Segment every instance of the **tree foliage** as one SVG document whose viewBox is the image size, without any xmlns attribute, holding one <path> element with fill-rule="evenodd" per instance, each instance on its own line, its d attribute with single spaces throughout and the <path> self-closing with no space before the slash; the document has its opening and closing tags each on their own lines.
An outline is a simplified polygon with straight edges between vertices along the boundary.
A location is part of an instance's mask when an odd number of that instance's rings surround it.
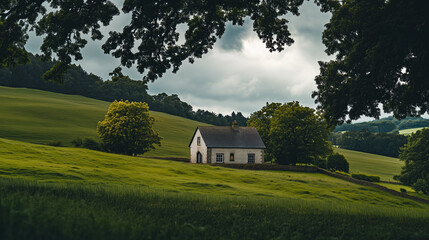
<svg viewBox="0 0 429 240">
<path fill-rule="evenodd" d="M 332 148 L 330 144 L 327 140 L 330 131 L 326 123 L 320 114 L 316 113 L 312 108 L 300 106 L 298 102 L 291 102 L 284 104 L 274 103 L 268 104 L 259 111 L 252 114 L 247 125 L 257 128 L 267 148 L 267 154 L 274 159 L 280 164 L 312 163 L 316 158 L 323 158 L 332 152 Z"/>
<path fill-rule="evenodd" d="M 100 24 L 107 26 L 115 15 L 119 14 L 119 10 L 112 2 L 105 0 L 75 1 L 41 0 L 3 0 L 0 4 L 0 46 L 0 66 L 11 66 L 28 62 L 28 57 L 24 46 L 28 38 L 28 31 L 33 30 L 39 35 L 44 37 L 41 50 L 47 59 L 55 52 L 59 60 L 51 69 L 44 74 L 44 79 L 61 82 L 62 78 L 72 60 L 72 56 L 76 60 L 83 59 L 80 50 L 88 43 L 82 35 L 89 34 L 92 40 L 100 40 L 103 36 L 100 30 Z M 50 11 L 47 13 L 47 6 Z"/>
<path fill-rule="evenodd" d="M 336 170 L 348 173 L 349 171 L 349 164 L 344 156 L 338 153 L 336 153 L 329 155 L 327 158 L 327 168 L 331 170 Z"/>
<path fill-rule="evenodd" d="M 99 122 L 97 127 L 97 131 L 102 142 L 104 148 L 109 152 L 132 155 L 142 154 L 152 149 L 155 149 L 155 144 L 160 146 L 162 137 L 153 129 L 153 125 L 155 118 L 149 115 L 149 108 L 147 104 L 140 102 L 119 101 L 115 101 L 110 105 L 104 120 Z"/>
<path fill-rule="evenodd" d="M 429 75 L 429 26 L 429 4 L 425 1 L 393 0 L 389 1 L 381 0 L 345 0 L 335 9 L 331 19 L 323 33 L 323 42 L 327 48 L 326 52 L 335 56 L 335 60 L 327 62 L 320 62 L 320 75 L 316 77 L 317 89 L 313 95 L 331 124 L 343 123 L 347 117 L 352 120 L 357 119 L 362 115 L 373 117 L 380 117 L 380 104 L 385 112 L 393 112 L 395 117 L 400 118 L 422 114 L 428 111 L 429 85 L 427 79 Z"/>
<path fill-rule="evenodd" d="M 256 112 L 252 113 L 248 121 L 247 120 L 247 125 L 250 126 L 255 127 L 258 131 L 266 147 L 265 152 L 265 160 L 270 161 L 275 159 L 273 150 L 274 148 L 273 143 L 270 136 L 271 120 L 274 115 L 275 111 L 283 104 L 279 103 L 269 103 L 267 102 L 265 106 L 260 110 Z"/>
<path fill-rule="evenodd" d="M 196 58 L 200 58 L 212 48 L 217 39 L 224 35 L 226 23 L 231 22 L 235 25 L 243 25 L 245 18 L 250 17 L 253 21 L 253 29 L 270 51 L 282 51 L 286 45 L 291 45 L 293 41 L 287 25 L 288 21 L 283 17 L 288 13 L 299 15 L 299 8 L 305 0 L 278 0 L 274 1 L 246 0 L 227 1 L 223 0 L 200 1 L 178 0 L 173 1 L 161 0 L 142 1 L 128 0 L 123 2 L 122 13 L 131 15 L 131 21 L 120 31 L 112 31 L 102 47 L 105 53 L 110 53 L 116 58 L 120 58 L 121 65 L 126 67 L 137 66 L 137 70 L 141 73 L 147 72 L 145 80 L 154 80 L 170 69 L 175 73 L 186 59 L 193 63 Z M 100 40 L 103 36 L 100 30 L 100 24 L 108 25 L 114 16 L 121 12 L 111 1 L 105 0 L 72 1 L 42 0 L 31 1 L 27 0 L 18 1 L 10 0 L 4 0 L 0 5 L 0 42 L 4 42 L 1 50 L 0 61 L 1 65 L 10 65 L 17 61 L 21 63 L 26 61 L 26 54 L 24 46 L 28 37 L 27 32 L 31 29 L 35 30 L 36 34 L 44 37 L 41 49 L 44 55 L 48 57 L 55 53 L 58 57 L 59 61 L 43 76 L 47 79 L 59 81 L 73 57 L 77 60 L 82 58 L 80 51 L 87 43 L 83 35 L 89 34 L 93 40 Z M 322 11 L 326 11 L 339 4 L 333 0 L 314 0 L 317 4 L 322 6 Z M 180 25 L 185 26 L 186 30 L 182 37 L 178 29 Z M 121 67 L 114 69 L 113 74 L 120 75 Z"/>
<path fill-rule="evenodd" d="M 401 174 L 397 176 L 400 181 L 405 184 L 413 187 L 416 191 L 420 191 L 426 194 L 429 194 L 429 129 L 424 129 L 413 133 L 409 139 L 407 144 L 401 149 L 400 156 L 400 160 L 404 161 L 405 165 L 402 169 Z"/>
</svg>

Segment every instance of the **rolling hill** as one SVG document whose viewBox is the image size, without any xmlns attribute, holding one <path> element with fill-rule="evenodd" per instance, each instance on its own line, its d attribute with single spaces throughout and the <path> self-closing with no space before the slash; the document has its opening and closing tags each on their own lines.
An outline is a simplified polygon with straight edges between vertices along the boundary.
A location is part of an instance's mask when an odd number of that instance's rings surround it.
<svg viewBox="0 0 429 240">
<path fill-rule="evenodd" d="M 88 137 L 97 139 L 96 128 L 97 122 L 103 119 L 110 103 L 80 96 L 54 93 L 32 89 L 0 87 L 0 111 L 2 115 L 0 119 L 0 137 L 10 139 L 41 144 L 47 144 L 53 141 L 61 141 L 64 146 L 71 146 L 71 141 L 77 137 Z M 152 115 L 156 118 L 155 127 L 163 138 L 161 147 L 144 155 L 146 156 L 173 157 L 188 157 L 189 153 L 188 144 L 196 127 L 197 126 L 206 124 L 175 116 L 163 113 L 151 111 Z M 398 175 L 403 164 L 398 159 L 348 150 L 336 149 L 340 153 L 345 155 L 350 163 L 351 172 L 363 172 L 378 175 L 384 180 L 392 180 L 394 175 Z"/>
<path fill-rule="evenodd" d="M 401 171 L 401 167 L 405 164 L 397 158 L 388 157 L 379 155 L 361 152 L 343 149 L 335 148 L 334 150 L 339 153 L 344 155 L 349 163 L 350 167 L 350 172 L 354 173 L 359 172 L 376 175 L 380 176 L 381 180 L 388 181 L 393 181 L 393 176 L 398 175 Z"/>
<path fill-rule="evenodd" d="M 25 88 L 18 88 L 0 87 L 0 137 L 33 143 L 44 144 L 48 144 L 54 141 L 60 141 L 65 146 L 72 146 L 71 141 L 77 137 L 98 139 L 96 128 L 98 121 L 103 120 L 110 103 L 80 96 L 61 94 Z M 151 114 L 156 118 L 155 128 L 163 138 L 161 148 L 152 152 L 147 153 L 148 156 L 163 156 L 188 157 L 189 153 L 188 145 L 196 126 L 208 124 L 202 123 L 179 117 L 159 112 L 151 111 Z"/>
</svg>

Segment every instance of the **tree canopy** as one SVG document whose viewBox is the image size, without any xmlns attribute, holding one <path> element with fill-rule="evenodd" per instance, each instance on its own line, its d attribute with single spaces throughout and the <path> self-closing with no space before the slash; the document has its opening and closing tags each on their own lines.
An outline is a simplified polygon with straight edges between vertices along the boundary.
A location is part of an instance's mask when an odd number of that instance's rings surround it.
<svg viewBox="0 0 429 240">
<path fill-rule="evenodd" d="M 424 129 L 412 134 L 407 143 L 401 150 L 400 156 L 400 160 L 404 161 L 405 165 L 402 169 L 401 174 L 397 178 L 402 182 L 407 185 L 411 186 L 417 191 L 421 191 L 426 194 L 429 194 L 429 129 Z"/>
<path fill-rule="evenodd" d="M 275 159 L 276 163 L 283 164 L 312 163 L 320 158 L 324 158 L 332 153 L 332 146 L 327 140 L 330 131 L 325 121 L 320 114 L 316 113 L 313 109 L 299 105 L 299 102 L 290 102 L 285 104 L 275 103 L 268 104 L 259 111 L 252 114 L 247 124 L 256 128 L 260 134 L 266 146 L 266 150 L 268 157 Z"/>
<path fill-rule="evenodd" d="M 327 62 L 320 62 L 320 75 L 316 76 L 317 90 L 312 95 L 332 124 L 341 123 L 348 119 L 353 121 L 363 115 L 373 117 L 380 117 L 380 104 L 385 112 L 393 112 L 395 117 L 400 118 L 422 114 L 429 110 L 429 67 L 429 20 L 429 3 L 425 1 L 393 0 L 347 0 L 332 12 L 333 14 L 323 33 L 323 42 L 327 48 L 326 52 L 335 56 L 335 60 Z"/>
<path fill-rule="evenodd" d="M 246 17 L 250 17 L 253 21 L 253 29 L 270 51 L 282 51 L 285 45 L 291 45 L 293 41 L 287 25 L 288 21 L 283 17 L 288 13 L 299 15 L 299 8 L 305 0 L 278 0 L 274 1 L 248 0 L 227 1 L 223 0 L 202 1 L 176 0 L 160 0 L 144 1 L 128 0 L 123 2 L 122 13 L 131 15 L 131 21 L 120 31 L 112 31 L 102 47 L 105 53 L 110 53 L 116 58 L 120 58 L 121 65 L 126 67 L 137 66 L 137 70 L 141 73 L 147 72 L 145 80 L 154 80 L 170 69 L 175 73 L 186 59 L 193 63 L 196 58 L 200 58 L 212 48 L 217 39 L 223 35 L 227 21 L 236 25 L 242 25 Z M 120 14 L 118 7 L 110 1 L 106 0 L 68 1 L 48 0 L 24 1 L 4 0 L 0 5 L 0 37 L 1 47 L 0 63 L 2 67 L 27 62 L 27 56 L 24 46 L 28 38 L 28 30 L 35 30 L 36 34 L 44 37 L 41 49 L 45 56 L 57 55 L 59 61 L 44 75 L 45 79 L 60 81 L 61 77 L 73 57 L 77 60 L 82 58 L 80 51 L 87 43 L 84 35 L 89 34 L 92 40 L 99 40 L 103 38 L 100 28 L 100 24 L 109 25 L 114 15 Z M 337 5 L 336 1 L 328 0 L 314 0 L 317 4 L 322 6 L 322 11 L 327 11 L 333 6 Z M 178 25 L 186 25 L 186 30 L 181 41 Z M 121 68 L 117 67 L 112 74 L 120 74 Z"/>
<path fill-rule="evenodd" d="M 110 105 L 104 120 L 99 122 L 97 127 L 97 131 L 102 141 L 103 147 L 109 152 L 132 155 L 142 154 L 152 149 L 155 149 L 155 145 L 160 145 L 161 138 L 157 132 L 153 129 L 153 125 L 155 118 L 149 115 L 149 108 L 147 104 L 140 102 L 119 101 L 115 101 Z"/>
</svg>

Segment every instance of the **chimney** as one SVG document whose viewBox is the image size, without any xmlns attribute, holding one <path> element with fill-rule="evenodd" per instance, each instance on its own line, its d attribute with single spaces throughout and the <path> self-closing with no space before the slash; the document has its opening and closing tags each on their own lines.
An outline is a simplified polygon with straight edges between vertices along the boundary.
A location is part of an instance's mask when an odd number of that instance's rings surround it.
<svg viewBox="0 0 429 240">
<path fill-rule="evenodd" d="M 238 123 L 236 123 L 238 122 L 234 120 L 232 124 L 232 128 L 234 131 L 238 131 L 239 127 Z"/>
</svg>

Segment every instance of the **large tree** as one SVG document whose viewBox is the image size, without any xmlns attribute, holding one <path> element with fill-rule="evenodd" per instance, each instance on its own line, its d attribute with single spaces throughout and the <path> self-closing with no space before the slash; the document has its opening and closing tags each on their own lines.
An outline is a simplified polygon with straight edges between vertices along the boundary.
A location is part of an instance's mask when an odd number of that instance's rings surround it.
<svg viewBox="0 0 429 240">
<path fill-rule="evenodd" d="M 400 118 L 422 114 L 428 111 L 429 103 L 429 13 L 429 1 L 393 0 L 346 0 L 333 11 L 332 17 L 323 34 L 323 42 L 327 47 L 326 52 L 335 56 L 334 60 L 327 62 L 320 62 L 320 75 L 316 77 L 317 89 L 313 94 L 326 116 L 332 124 L 342 123 L 346 120 L 354 120 L 363 115 L 374 117 L 379 117 L 381 104 L 385 112 L 393 112 L 394 116 Z"/>
<path fill-rule="evenodd" d="M 429 129 L 425 128 L 427 129 L 420 130 L 412 134 L 407 143 L 401 150 L 400 156 L 400 160 L 405 161 L 405 166 L 403 167 L 400 175 L 396 176 L 399 180 L 405 184 L 413 187 L 417 191 L 421 191 L 426 194 L 429 194 Z"/>
<path fill-rule="evenodd" d="M 104 120 L 98 123 L 97 131 L 102 141 L 103 147 L 109 152 L 132 155 L 142 154 L 150 150 L 155 148 L 155 145 L 160 145 L 161 138 L 157 132 L 153 129 L 154 117 L 150 116 L 148 104 L 140 102 L 119 101 L 115 101 L 110 105 Z"/>
<path fill-rule="evenodd" d="M 137 64 L 137 70 L 141 73 L 147 72 L 145 80 L 154 80 L 171 68 L 176 72 L 184 60 L 192 62 L 213 48 L 215 41 L 222 36 L 227 22 L 231 22 L 235 25 L 242 25 L 246 17 L 250 17 L 253 21 L 253 29 L 270 51 L 282 51 L 286 45 L 290 45 L 294 42 L 290 35 L 285 17 L 287 13 L 299 15 L 298 9 L 302 4 L 304 0 L 237 0 L 233 1 L 223 0 L 212 0 L 208 1 L 194 0 L 149 0 L 145 1 L 127 0 L 123 2 L 122 13 L 131 15 L 131 21 L 120 31 L 109 32 L 109 37 L 103 45 L 104 53 L 111 53 L 114 57 L 119 58 L 122 66 L 129 67 Z M 27 58 L 24 46 L 28 38 L 28 31 L 32 29 L 39 35 L 44 37 L 41 49 L 45 56 L 57 55 L 59 61 L 50 71 L 45 74 L 44 78 L 59 81 L 73 57 L 77 60 L 82 58 L 80 51 L 87 43 L 83 35 L 90 33 L 92 40 L 100 40 L 103 36 L 100 31 L 100 24 L 108 25 L 114 16 L 120 13 L 117 7 L 111 2 L 107 0 L 90 0 L 70 1 L 48 0 L 3 0 L 0 4 L 0 65 L 5 66 L 26 62 Z M 335 0 L 314 0 L 317 4 L 322 6 L 323 12 L 338 4 Z M 187 29 L 181 38 L 178 29 L 178 25 L 185 25 Z M 117 67 L 113 73 L 120 75 L 121 68 Z"/>
<path fill-rule="evenodd" d="M 282 164 L 313 163 L 316 159 L 324 158 L 333 152 L 331 144 L 327 141 L 330 130 L 325 121 L 319 113 L 315 113 L 314 109 L 302 106 L 297 102 L 290 102 L 285 104 L 275 103 L 268 104 L 259 111 L 252 114 L 247 125 L 257 128 L 267 148 L 266 151 L 269 158 L 273 158 L 277 163 Z"/>
</svg>

